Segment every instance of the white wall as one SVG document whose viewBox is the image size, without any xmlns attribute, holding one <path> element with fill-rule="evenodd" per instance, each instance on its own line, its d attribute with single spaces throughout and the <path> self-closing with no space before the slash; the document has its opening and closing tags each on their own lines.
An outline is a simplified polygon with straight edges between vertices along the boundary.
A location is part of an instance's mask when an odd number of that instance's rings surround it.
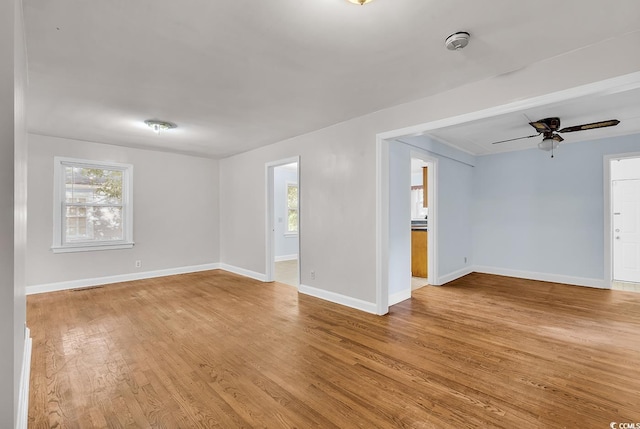
<svg viewBox="0 0 640 429">
<path fill-rule="evenodd" d="M 0 11 L 0 150 L 0 214 L 0 340 L 4 350 L 10 350 L 0 354 L 0 427 L 13 427 L 14 364 L 14 312 L 15 308 L 14 287 L 14 128 L 14 72 L 13 43 L 14 39 L 13 2 L 3 2 Z"/>
<path fill-rule="evenodd" d="M 265 163 L 300 155 L 300 167 L 301 283 L 313 287 L 320 285 L 331 293 L 347 290 L 359 299 L 372 302 L 375 298 L 375 287 L 371 290 L 365 286 L 375 284 L 373 261 L 375 254 L 375 196 L 372 191 L 375 181 L 375 153 L 352 142 L 374 140 L 375 136 L 360 128 L 336 126 L 280 143 L 221 160 L 220 164 L 221 250 L 221 262 L 259 273 L 265 273 Z M 310 270 L 315 270 L 317 278 L 311 279 Z M 368 265 L 369 269 L 360 268 Z"/>
<path fill-rule="evenodd" d="M 24 271 L 24 248 L 26 233 L 26 167 L 25 163 L 27 147 L 24 118 L 24 94 L 26 82 L 26 69 L 22 19 L 20 2 L 11 0 L 0 3 L 0 223 L 0 345 L 4 351 L 0 355 L 0 427 L 12 428 L 16 423 L 25 340 L 24 329 L 26 318 Z"/>
<path fill-rule="evenodd" d="M 438 268 L 439 284 L 445 277 L 449 278 L 457 273 L 469 268 L 473 262 L 472 239 L 472 224 L 473 220 L 472 205 L 472 198 L 475 168 L 451 159 L 442 158 L 438 166 L 438 201 L 437 205 L 438 217 L 438 246 L 436 250 L 438 257 Z"/>
<path fill-rule="evenodd" d="M 560 276 L 597 281 L 604 280 L 604 187 L 603 157 L 607 154 L 619 154 L 640 151 L 640 134 L 609 139 L 561 145 L 552 160 L 549 153 L 536 149 L 478 157 L 474 182 L 474 202 L 472 207 L 474 223 L 473 244 L 475 264 L 483 271 L 496 272 L 511 270 L 522 273 L 526 276 L 531 274 Z"/>
<path fill-rule="evenodd" d="M 298 235 L 287 235 L 287 183 L 297 184 L 297 170 L 287 167 L 274 167 L 274 217 L 275 225 L 274 238 L 275 260 L 284 260 L 283 257 L 290 257 L 298 254 Z"/>
<path fill-rule="evenodd" d="M 419 173 L 413 173 L 411 176 L 411 186 L 422 186 L 423 184 L 423 173 L 421 172 Z"/>
<path fill-rule="evenodd" d="M 265 198 L 264 163 L 301 155 L 301 223 L 303 230 L 301 245 L 301 283 L 335 296 L 346 297 L 350 305 L 371 308 L 370 304 L 376 302 L 376 134 L 476 111 L 633 72 L 640 70 L 640 56 L 630 55 L 626 47 L 640 41 L 640 33 L 612 39 L 541 62 L 511 73 L 477 82 L 423 99 L 377 112 L 220 161 L 221 199 L 221 261 L 230 265 L 265 274 Z M 438 250 L 450 263 L 442 263 L 443 274 L 460 267 L 463 255 L 458 250 L 460 243 L 441 237 L 442 248 Z M 458 211 L 462 217 L 470 210 L 468 201 L 451 195 L 439 204 L 443 210 Z M 463 188 L 472 180 L 469 170 L 462 170 L 459 178 L 454 168 L 442 178 Z M 455 228 L 461 219 L 441 219 L 443 228 Z M 316 279 L 311 279 L 310 270 L 316 271 Z"/>
<path fill-rule="evenodd" d="M 28 145 L 26 119 L 26 94 L 28 85 L 27 78 L 27 58 L 22 11 L 22 1 L 17 1 L 15 11 L 15 41 L 14 45 L 15 67 L 15 103 L 14 107 L 15 143 L 14 178 L 15 176 L 14 223 L 14 306 L 13 323 L 14 345 L 14 421 L 26 425 L 26 415 L 28 403 L 28 377 L 21 379 L 22 371 L 26 375 L 30 370 L 30 342 L 29 352 L 25 354 L 26 296 L 25 298 L 26 282 L 27 221 Z"/>
<path fill-rule="evenodd" d="M 188 156 L 30 134 L 29 173 L 29 206 L 27 269 L 27 285 L 29 286 L 193 266 L 219 262 L 218 161 Z M 52 244 L 53 180 L 54 156 L 127 163 L 133 164 L 134 232 L 134 249 L 54 254 L 50 249 Z M 135 260 L 141 260 L 143 268 L 134 268 Z"/>
<path fill-rule="evenodd" d="M 423 189 L 411 189 L 411 219 L 425 219 L 425 217 L 428 213 L 428 208 L 423 207 Z M 428 165 L 423 161 L 417 158 L 411 160 L 411 188 L 418 186 L 422 188 L 423 184 L 424 168 Z"/>
<path fill-rule="evenodd" d="M 411 191 L 411 158 L 410 147 L 404 144 L 392 144 L 389 151 L 389 174 L 391 178 L 389 192 L 389 204 L 390 208 L 389 219 L 389 306 L 394 304 L 410 297 L 411 289 L 411 207 L 409 203 Z"/>
</svg>

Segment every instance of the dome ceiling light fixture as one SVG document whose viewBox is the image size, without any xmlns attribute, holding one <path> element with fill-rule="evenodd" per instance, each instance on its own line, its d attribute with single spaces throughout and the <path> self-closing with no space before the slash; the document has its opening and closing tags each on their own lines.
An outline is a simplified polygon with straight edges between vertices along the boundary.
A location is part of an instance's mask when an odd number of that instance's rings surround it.
<svg viewBox="0 0 640 429">
<path fill-rule="evenodd" d="M 540 150 L 547 151 L 552 151 L 558 148 L 560 142 L 558 138 L 555 137 L 561 137 L 557 135 L 552 135 L 554 136 L 545 136 L 542 141 L 538 143 L 538 147 Z M 552 152 L 552 156 L 553 158 L 553 154 Z"/>
<path fill-rule="evenodd" d="M 364 5 L 364 4 L 368 3 L 373 0 L 347 0 L 350 2 L 354 4 Z"/>
<path fill-rule="evenodd" d="M 161 131 L 164 131 L 177 128 L 176 124 L 170 122 L 150 119 L 144 121 L 146 125 L 150 127 L 156 134 L 160 134 Z"/>
<path fill-rule="evenodd" d="M 445 47 L 450 50 L 458 50 L 462 49 L 468 45 L 470 37 L 470 33 L 462 31 L 458 32 L 452 34 L 446 38 L 445 43 Z"/>
</svg>

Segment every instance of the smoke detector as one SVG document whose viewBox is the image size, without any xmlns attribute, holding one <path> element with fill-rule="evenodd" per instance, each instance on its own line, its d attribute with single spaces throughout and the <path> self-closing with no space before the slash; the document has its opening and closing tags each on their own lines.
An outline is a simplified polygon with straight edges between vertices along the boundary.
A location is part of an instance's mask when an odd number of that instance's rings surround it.
<svg viewBox="0 0 640 429">
<path fill-rule="evenodd" d="M 466 47 L 469 42 L 470 36 L 469 32 L 456 32 L 447 37 L 445 41 L 445 45 L 447 49 L 452 50 L 458 50 Z"/>
</svg>

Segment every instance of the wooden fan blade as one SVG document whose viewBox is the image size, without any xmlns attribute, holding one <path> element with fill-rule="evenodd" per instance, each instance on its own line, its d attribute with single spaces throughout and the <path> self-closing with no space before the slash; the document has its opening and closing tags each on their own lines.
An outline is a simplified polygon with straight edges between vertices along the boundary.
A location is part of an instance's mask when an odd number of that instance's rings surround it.
<svg viewBox="0 0 640 429">
<path fill-rule="evenodd" d="M 547 123 L 546 123 L 542 121 L 537 121 L 528 123 L 538 131 L 538 133 L 542 133 L 551 132 L 552 130 Z"/>
<path fill-rule="evenodd" d="M 570 132 L 600 128 L 613 126 L 617 125 L 621 122 L 617 119 L 608 120 L 592 123 L 575 126 L 567 127 L 557 131 L 561 133 Z"/>
<path fill-rule="evenodd" d="M 563 137 L 561 137 L 561 136 L 557 134 L 553 134 L 553 140 L 554 140 L 560 143 L 560 142 L 564 141 Z"/>
<path fill-rule="evenodd" d="M 517 140 L 529 138 L 536 137 L 540 135 L 540 133 L 538 134 L 533 135 L 522 137 L 521 137 L 499 141 L 491 143 L 492 144 L 498 144 L 512 141 Z"/>
</svg>

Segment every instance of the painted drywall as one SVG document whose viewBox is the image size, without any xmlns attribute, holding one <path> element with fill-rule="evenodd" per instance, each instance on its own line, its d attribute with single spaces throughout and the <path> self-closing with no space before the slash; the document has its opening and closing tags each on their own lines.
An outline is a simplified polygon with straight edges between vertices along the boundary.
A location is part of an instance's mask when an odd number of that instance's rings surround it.
<svg viewBox="0 0 640 429">
<path fill-rule="evenodd" d="M 0 6 L 0 195 L 0 341 L 4 353 L 0 353 L 0 427 L 13 428 L 17 421 L 17 414 L 25 339 L 24 334 L 25 321 L 24 247 L 26 232 L 26 176 L 25 161 L 27 148 L 24 118 L 24 96 L 26 81 L 26 66 L 23 27 L 20 1 L 4 1 Z"/>
<path fill-rule="evenodd" d="M 603 157 L 608 154 L 621 154 L 640 151 L 640 134 L 622 137 L 561 145 L 553 160 L 548 153 L 536 149 L 478 157 L 474 179 L 473 218 L 473 238 L 474 260 L 477 266 L 598 280 L 604 280 L 604 201 Z"/>
<path fill-rule="evenodd" d="M 376 134 L 455 116 L 610 78 L 640 70 L 640 56 L 629 55 L 626 45 L 640 42 L 640 33 L 634 33 L 576 50 L 504 75 L 476 82 L 423 99 L 376 112 L 323 129 L 228 158 L 220 160 L 221 262 L 259 273 L 265 273 L 265 162 L 301 155 L 301 249 L 301 284 L 368 303 L 376 302 Z M 443 266 L 444 272 L 455 269 L 459 263 L 457 244 L 441 237 L 444 247 L 439 252 L 451 255 L 452 266 Z M 440 203 L 444 209 L 454 210 L 459 203 L 463 214 L 471 202 L 456 201 L 456 195 L 448 195 L 451 200 Z M 459 180 L 453 170 L 447 180 L 470 181 L 471 173 L 465 171 Z M 443 219 L 444 223 L 458 223 L 455 219 Z M 310 275 L 311 269 L 317 273 L 314 280 Z"/>
<path fill-rule="evenodd" d="M 437 191 L 438 231 L 438 243 L 436 251 L 438 255 L 438 278 L 450 277 L 463 270 L 470 267 L 473 262 L 472 241 L 472 223 L 473 219 L 472 206 L 472 197 L 475 168 L 465 164 L 446 158 L 441 158 L 438 165 Z M 443 283 L 440 279 L 437 283 Z"/>
<path fill-rule="evenodd" d="M 411 158 L 410 147 L 404 144 L 390 145 L 389 156 L 389 173 L 392 180 L 389 186 L 389 204 L 390 208 L 389 221 L 389 289 L 390 305 L 395 304 L 398 300 L 393 298 L 404 292 L 404 299 L 410 297 L 411 283 L 411 207 L 409 203 L 411 190 Z"/>
<path fill-rule="evenodd" d="M 142 271 L 152 271 L 214 263 L 219 261 L 218 176 L 218 161 L 209 159 L 37 135 L 30 135 L 29 178 L 27 269 L 27 286 L 120 275 Z M 135 245 L 133 249 L 54 254 L 50 249 L 52 244 L 53 180 L 54 156 L 127 163 L 133 164 L 134 234 Z M 136 259 L 142 262 L 142 268 L 135 268 Z"/>
<path fill-rule="evenodd" d="M 290 257 L 298 254 L 298 238 L 297 234 L 292 235 L 287 233 L 287 183 L 297 184 L 297 170 L 287 167 L 275 167 L 274 170 L 274 233 L 274 254 L 276 261 L 280 260 L 284 257 Z"/>
<path fill-rule="evenodd" d="M 6 352 L 0 353 L 0 427 L 13 427 L 14 403 L 14 353 L 16 349 L 14 339 L 14 313 L 15 309 L 14 286 L 14 100 L 14 1 L 2 2 L 0 9 L 0 144 L 0 212 L 0 343 Z"/>
<path fill-rule="evenodd" d="M 322 286 L 327 291 L 340 293 L 346 290 L 354 297 L 370 302 L 374 300 L 375 289 L 362 291 L 362 284 L 374 285 L 375 225 L 375 196 L 371 189 L 375 181 L 375 153 L 352 142 L 370 141 L 375 138 L 368 131 L 355 127 L 332 127 L 321 131 L 321 137 L 311 134 L 225 159 L 220 160 L 221 262 L 260 273 L 265 273 L 265 163 L 300 155 L 300 225 L 301 283 L 311 287 Z M 309 273 L 313 270 L 316 274 L 314 280 Z"/>
<path fill-rule="evenodd" d="M 26 94 L 28 85 L 27 72 L 27 58 L 22 11 L 22 1 L 16 1 L 14 12 L 15 16 L 14 67 L 15 90 L 14 109 L 14 134 L 15 138 L 14 169 L 15 186 L 14 195 L 14 295 L 13 308 L 14 366 L 13 383 L 14 425 L 21 425 L 26 428 L 26 420 L 28 409 L 28 392 L 30 364 L 30 342 L 29 351 L 25 354 L 26 299 L 25 295 L 26 285 L 26 253 L 27 249 L 28 175 L 28 142 L 26 120 Z"/>
</svg>

